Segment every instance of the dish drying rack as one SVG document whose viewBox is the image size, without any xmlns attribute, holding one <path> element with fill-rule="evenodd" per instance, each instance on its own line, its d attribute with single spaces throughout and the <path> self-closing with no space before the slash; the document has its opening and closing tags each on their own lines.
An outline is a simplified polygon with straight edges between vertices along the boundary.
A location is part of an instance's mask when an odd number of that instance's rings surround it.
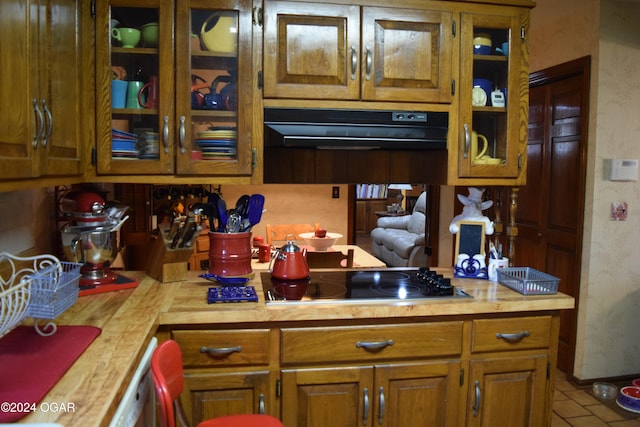
<svg viewBox="0 0 640 427">
<path fill-rule="evenodd" d="M 20 257 L 1 251 L 0 256 L 0 338 L 8 333 L 22 322 L 27 317 L 32 317 L 34 321 L 34 328 L 39 335 L 46 336 L 53 335 L 58 328 L 52 321 L 46 322 L 41 328 L 38 319 L 53 320 L 74 304 L 78 298 L 80 271 L 81 264 L 61 261 L 53 255 L 41 255 L 30 257 Z"/>
</svg>

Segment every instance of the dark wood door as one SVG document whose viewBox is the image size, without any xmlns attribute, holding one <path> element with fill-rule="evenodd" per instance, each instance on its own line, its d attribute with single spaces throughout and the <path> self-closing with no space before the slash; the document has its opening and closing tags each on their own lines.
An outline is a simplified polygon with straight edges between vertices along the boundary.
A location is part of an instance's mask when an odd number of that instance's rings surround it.
<svg viewBox="0 0 640 427">
<path fill-rule="evenodd" d="M 530 77 L 530 102 L 529 113 L 527 185 L 520 189 L 518 200 L 517 221 L 519 232 L 514 265 L 527 265 L 560 278 L 559 291 L 577 298 L 579 294 L 586 163 L 590 66 L 590 58 L 585 58 L 534 73 Z M 558 367 L 569 375 L 573 372 L 577 309 L 561 312 L 560 337 L 558 359 Z"/>
</svg>

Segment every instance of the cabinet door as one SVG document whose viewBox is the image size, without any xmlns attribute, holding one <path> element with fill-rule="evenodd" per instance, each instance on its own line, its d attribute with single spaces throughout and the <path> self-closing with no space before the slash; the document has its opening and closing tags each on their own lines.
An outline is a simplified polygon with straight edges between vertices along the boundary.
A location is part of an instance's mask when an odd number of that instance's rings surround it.
<svg viewBox="0 0 640 427">
<path fill-rule="evenodd" d="M 373 416 L 375 426 L 395 427 L 416 426 L 453 427 L 458 425 L 459 404 L 462 390 L 460 383 L 460 361 L 455 361 L 428 363 L 376 366 L 375 370 L 374 403 L 374 411 Z"/>
<path fill-rule="evenodd" d="M 342 368 L 325 368 L 286 370 L 282 371 L 282 405 L 281 410 L 283 423 L 288 427 L 335 427 L 372 426 L 373 372 L 373 367 L 346 367 Z"/>
<path fill-rule="evenodd" d="M 528 96 L 528 56 L 525 37 L 527 12 L 512 8 L 502 8 L 499 13 L 488 15 L 463 13 L 461 35 L 460 111 L 458 153 L 458 176 L 478 178 L 509 178 L 511 183 L 520 183 L 524 176 L 526 151 Z M 477 41 L 484 44 L 474 45 Z"/>
<path fill-rule="evenodd" d="M 89 13 L 82 4 L 74 0 L 49 0 L 45 20 L 42 12 L 38 44 L 42 65 L 39 70 L 43 75 L 39 93 L 40 107 L 43 111 L 45 124 L 39 145 L 40 159 L 39 176 L 81 175 L 85 166 L 83 159 L 87 135 L 93 130 L 93 118 L 84 106 L 93 103 L 93 96 L 87 93 L 85 83 L 89 77 L 83 66 L 89 46 L 85 45 L 87 37 L 83 36 L 83 28 L 82 17 Z"/>
<path fill-rule="evenodd" d="M 360 99 L 359 69 L 360 47 L 360 10 L 358 6 L 336 4 L 304 3 L 276 1 L 264 2 L 264 83 L 263 96 L 269 98 Z"/>
<path fill-rule="evenodd" d="M 113 0 L 96 2 L 96 18 L 97 151 L 97 174 L 127 175 L 146 174 L 169 174 L 174 172 L 174 92 L 173 39 L 173 0 L 154 0 L 139 2 L 124 0 Z M 133 29 L 134 38 L 130 39 L 124 34 Z M 152 37 L 154 23 L 158 37 Z"/>
<path fill-rule="evenodd" d="M 207 0 L 194 0 L 190 2 L 179 2 L 177 10 L 175 66 L 176 70 L 176 173 L 183 175 L 232 176 L 239 175 L 249 176 L 252 172 L 253 67 L 252 42 L 253 27 L 250 0 L 224 0 L 213 3 Z M 200 33 L 200 38 L 191 36 Z"/>
<path fill-rule="evenodd" d="M 545 354 L 497 359 L 489 359 L 472 361 L 469 382 L 467 421 L 467 426 L 518 427 L 530 427 L 545 426 L 546 395 L 547 379 L 546 374 L 548 358 Z"/>
<path fill-rule="evenodd" d="M 34 159 L 37 154 L 38 142 L 35 138 L 39 126 L 43 121 L 43 116 L 34 111 L 34 106 L 39 108 L 39 99 L 37 73 L 39 61 L 36 43 L 38 32 L 38 23 L 37 4 L 34 8 L 26 7 L 22 0 L 0 1 L 0 26 L 2 33 L 0 40 L 0 67 L 2 74 L 0 81 L 0 113 L 2 117 L 0 124 L 0 175 L 3 179 L 18 178 L 30 178 L 37 175 L 37 165 Z"/>
<path fill-rule="evenodd" d="M 183 406 L 191 425 L 196 425 L 202 421 L 218 417 L 235 414 L 243 414 L 262 413 L 277 415 L 277 411 L 271 406 L 271 398 L 269 391 L 275 387 L 269 387 L 270 384 L 275 384 L 268 371 L 234 372 L 193 371 L 185 370 L 185 391 L 181 396 Z"/>
<path fill-rule="evenodd" d="M 451 12 L 369 7 L 364 7 L 362 14 L 362 99 L 367 100 L 450 103 L 452 98 L 452 44 L 453 36 Z"/>
</svg>

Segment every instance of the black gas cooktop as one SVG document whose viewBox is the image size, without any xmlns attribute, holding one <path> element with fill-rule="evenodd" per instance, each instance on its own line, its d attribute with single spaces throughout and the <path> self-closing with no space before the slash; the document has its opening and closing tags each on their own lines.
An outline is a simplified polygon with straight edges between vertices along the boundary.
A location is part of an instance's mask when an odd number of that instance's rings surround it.
<svg viewBox="0 0 640 427">
<path fill-rule="evenodd" d="M 308 279 L 300 280 L 281 280 L 272 278 L 270 273 L 262 272 L 261 277 L 267 303 L 282 302 L 339 302 L 373 300 L 409 300 L 433 298 L 472 298 L 470 295 L 450 284 L 450 280 L 424 268 L 416 269 L 369 270 L 324 271 L 312 271 Z"/>
</svg>

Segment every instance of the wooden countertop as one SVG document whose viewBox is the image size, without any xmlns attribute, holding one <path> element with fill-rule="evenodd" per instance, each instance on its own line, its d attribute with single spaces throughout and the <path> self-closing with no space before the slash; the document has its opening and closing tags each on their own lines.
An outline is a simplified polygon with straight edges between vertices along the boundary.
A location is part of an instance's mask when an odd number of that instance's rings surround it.
<svg viewBox="0 0 640 427">
<path fill-rule="evenodd" d="M 110 421 L 147 344 L 160 325 L 196 324 L 250 322 L 283 322 L 325 320 L 445 316 L 519 312 L 549 311 L 574 308 L 574 298 L 562 294 L 539 296 L 524 296 L 493 282 L 466 279 L 454 280 L 454 284 L 474 297 L 473 299 L 441 300 L 426 300 L 417 303 L 403 302 L 296 304 L 265 304 L 259 272 L 250 284 L 256 287 L 259 297 L 258 303 L 242 303 L 208 304 L 206 300 L 207 289 L 215 284 L 198 277 L 198 273 L 190 272 L 186 282 L 160 283 L 139 272 L 125 272 L 126 276 L 138 280 L 141 284 L 134 289 L 80 297 L 77 303 L 54 322 L 60 325 L 93 325 L 101 328 L 102 332 L 42 401 L 45 402 L 72 402 L 75 408 L 75 412 L 35 412 L 22 419 L 20 423 L 56 422 L 66 426 L 107 426 Z"/>
</svg>

